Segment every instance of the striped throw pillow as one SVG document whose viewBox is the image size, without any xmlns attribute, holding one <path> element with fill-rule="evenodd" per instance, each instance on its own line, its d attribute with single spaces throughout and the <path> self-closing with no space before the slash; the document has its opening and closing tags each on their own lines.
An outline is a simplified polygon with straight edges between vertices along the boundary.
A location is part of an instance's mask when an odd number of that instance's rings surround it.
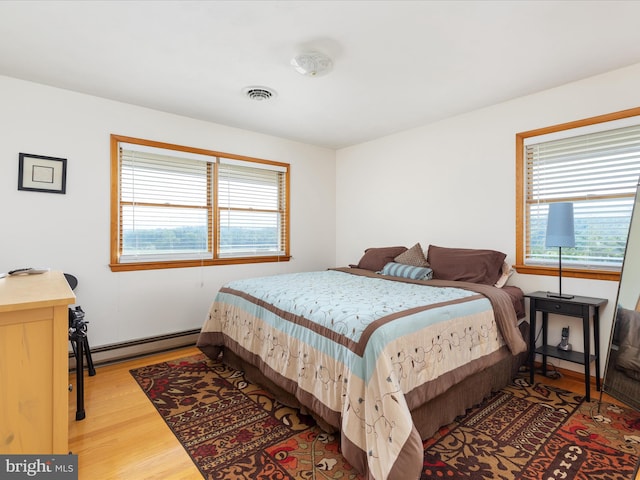
<svg viewBox="0 0 640 480">
<path fill-rule="evenodd" d="M 379 273 L 385 275 L 393 276 L 417 280 L 427 280 L 432 278 L 433 272 L 431 268 L 425 267 L 419 267 L 393 262 L 388 262 Z"/>
</svg>

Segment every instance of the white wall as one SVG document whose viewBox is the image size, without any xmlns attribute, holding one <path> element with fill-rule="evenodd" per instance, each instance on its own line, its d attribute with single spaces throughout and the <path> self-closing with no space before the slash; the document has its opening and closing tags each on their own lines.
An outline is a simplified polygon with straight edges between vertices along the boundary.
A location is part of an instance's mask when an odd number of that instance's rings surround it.
<svg viewBox="0 0 640 480">
<path fill-rule="evenodd" d="M 337 152 L 337 264 L 357 263 L 365 248 L 373 246 L 405 245 L 409 247 L 419 241 L 426 250 L 429 244 L 452 247 L 497 249 L 506 253 L 508 261 L 515 262 L 515 133 L 640 106 L 640 63 L 633 66 L 462 115 L 342 150 Z M 618 282 L 565 278 L 562 291 L 588 296 L 607 298 L 609 302 L 601 315 L 601 345 L 603 370 Z M 581 320 L 564 317 L 551 317 L 549 340 L 559 342 L 561 326 L 569 325 L 572 331 L 570 340 L 576 350 L 582 349 Z M 522 287 L 525 292 L 539 290 L 557 290 L 557 277 L 515 274 L 509 283 Z M 580 366 L 573 364 L 559 364 L 564 368 L 581 370 Z"/>
<path fill-rule="evenodd" d="M 335 266 L 335 152 L 286 140 L 146 109 L 0 76 L 0 203 L 2 210 L 0 229 L 0 273 L 21 266 L 46 266 L 76 275 L 80 281 L 75 293 L 89 320 L 89 339 L 92 347 L 201 327 L 215 293 L 223 283 L 233 279 L 294 271 L 315 270 Z M 109 137 L 111 133 L 291 163 L 291 252 L 294 258 L 290 262 L 232 266 L 220 266 L 114 273 L 109 268 L 110 202 L 110 152 Z M 17 191 L 19 152 L 68 158 L 67 195 Z"/>
<path fill-rule="evenodd" d="M 0 272 L 19 266 L 47 266 L 75 274 L 81 282 L 75 292 L 90 321 L 90 341 L 95 346 L 200 327 L 215 292 L 225 282 L 236 278 L 285 272 L 311 270 L 357 262 L 368 246 L 428 244 L 503 250 L 515 262 L 515 133 L 634 107 L 640 106 L 640 64 L 334 152 L 289 141 L 0 76 L 0 203 L 3 209 L 0 242 Z M 109 270 L 109 134 L 113 133 L 287 162 L 291 163 L 291 237 L 293 260 L 289 263 L 210 267 L 114 273 Z M 17 190 L 18 152 L 68 158 L 67 195 L 58 195 Z M 605 353 L 618 283 L 565 278 L 562 290 L 610 299 L 602 314 L 601 343 Z M 556 289 L 558 278 L 515 274 L 511 282 L 526 291 Z M 562 325 L 571 325 L 573 348 L 581 348 L 579 320 L 562 317 L 551 321 L 550 339 L 559 338 Z M 580 369 L 571 363 L 563 368 Z"/>
</svg>

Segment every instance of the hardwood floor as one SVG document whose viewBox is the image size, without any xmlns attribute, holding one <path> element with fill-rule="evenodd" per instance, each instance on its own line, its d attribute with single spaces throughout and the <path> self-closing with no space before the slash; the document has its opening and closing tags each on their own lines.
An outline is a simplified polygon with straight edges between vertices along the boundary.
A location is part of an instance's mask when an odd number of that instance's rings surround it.
<svg viewBox="0 0 640 480">
<path fill-rule="evenodd" d="M 133 368 L 199 353 L 195 346 L 116 364 L 96 368 L 97 373 L 94 377 L 85 376 L 85 402 L 86 419 L 75 421 L 76 407 L 76 391 L 69 394 L 69 447 L 72 453 L 78 454 L 79 480 L 139 480 L 156 479 L 161 480 L 195 479 L 199 480 L 203 478 L 187 454 L 128 371 Z M 75 374 L 70 374 L 70 381 L 75 387 Z"/>
<path fill-rule="evenodd" d="M 74 454 L 78 454 L 79 466 L 79 480 L 146 480 L 150 479 L 167 480 L 202 480 L 202 476 L 180 444 L 130 374 L 129 369 L 200 353 L 196 347 L 189 347 L 107 366 L 97 367 L 97 376 L 85 376 L 85 400 L 86 419 L 75 421 L 76 405 L 76 391 L 71 392 L 69 399 L 69 448 Z M 560 379 L 543 379 L 538 375 L 536 380 L 584 395 L 584 384 L 581 375 L 565 371 Z M 592 385 L 592 401 L 597 401 L 600 395 Z M 70 374 L 70 381 L 75 387 L 75 374 Z M 614 399 L 604 395 L 603 400 L 616 403 Z M 635 479 L 640 480 L 640 474 Z"/>
</svg>

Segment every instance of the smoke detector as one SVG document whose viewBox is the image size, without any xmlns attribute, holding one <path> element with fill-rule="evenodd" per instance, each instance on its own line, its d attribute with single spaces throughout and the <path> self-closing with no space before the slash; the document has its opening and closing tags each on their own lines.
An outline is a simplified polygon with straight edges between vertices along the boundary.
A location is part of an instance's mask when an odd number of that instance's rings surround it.
<svg viewBox="0 0 640 480">
<path fill-rule="evenodd" d="M 252 86 L 243 88 L 243 93 L 250 99 L 258 101 L 263 101 L 268 100 L 276 96 L 276 92 L 268 87 L 262 86 Z"/>
<path fill-rule="evenodd" d="M 331 59 L 323 53 L 317 52 L 306 52 L 295 56 L 290 63 L 299 73 L 306 76 L 315 77 L 326 75 L 332 69 L 333 63 Z"/>
</svg>

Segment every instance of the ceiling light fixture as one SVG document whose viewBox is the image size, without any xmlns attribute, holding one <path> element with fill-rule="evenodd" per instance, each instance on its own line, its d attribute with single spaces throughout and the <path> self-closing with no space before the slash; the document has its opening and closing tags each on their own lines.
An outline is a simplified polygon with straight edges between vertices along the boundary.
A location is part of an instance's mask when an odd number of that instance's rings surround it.
<svg viewBox="0 0 640 480">
<path fill-rule="evenodd" d="M 243 88 L 243 93 L 250 99 L 258 101 L 263 101 L 268 100 L 276 96 L 276 92 L 268 87 L 262 86 L 252 86 Z"/>
<path fill-rule="evenodd" d="M 333 64 L 331 59 L 327 56 L 319 52 L 307 52 L 295 56 L 291 61 L 291 65 L 300 73 L 303 75 L 313 77 L 317 77 L 325 75 L 332 69 Z"/>
</svg>

